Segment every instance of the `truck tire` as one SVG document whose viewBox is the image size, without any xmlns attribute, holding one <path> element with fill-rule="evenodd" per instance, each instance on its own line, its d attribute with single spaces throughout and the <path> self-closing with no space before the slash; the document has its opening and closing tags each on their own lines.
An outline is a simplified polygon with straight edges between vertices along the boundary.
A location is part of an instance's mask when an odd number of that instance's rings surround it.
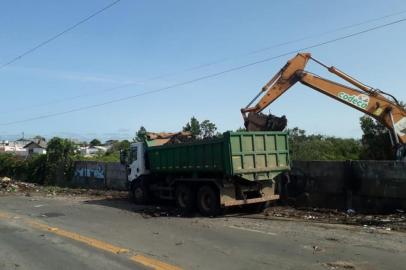
<svg viewBox="0 0 406 270">
<path fill-rule="evenodd" d="M 149 193 L 149 191 L 146 185 L 143 180 L 144 179 L 136 179 L 130 186 L 130 199 L 136 204 L 144 205 L 149 203 L 150 198 Z"/>
<path fill-rule="evenodd" d="M 220 198 L 219 193 L 214 187 L 207 185 L 205 185 L 199 188 L 197 195 L 197 203 L 200 213 L 204 216 L 216 216 L 220 214 L 221 210 L 220 203 Z"/>
<path fill-rule="evenodd" d="M 181 212 L 183 214 L 191 214 L 195 209 L 196 202 L 196 198 L 194 190 L 189 186 L 184 184 L 181 184 L 176 187 L 175 194 L 176 204 L 178 208 Z"/>
</svg>

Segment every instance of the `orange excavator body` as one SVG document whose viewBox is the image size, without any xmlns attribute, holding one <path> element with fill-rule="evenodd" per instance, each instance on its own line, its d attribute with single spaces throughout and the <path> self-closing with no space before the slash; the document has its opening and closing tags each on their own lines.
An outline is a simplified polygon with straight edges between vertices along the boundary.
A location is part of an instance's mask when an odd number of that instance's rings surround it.
<svg viewBox="0 0 406 270">
<path fill-rule="evenodd" d="M 334 67 L 329 67 L 312 57 L 310 53 L 299 53 L 286 64 L 261 90 L 257 95 L 246 107 L 241 110 L 247 130 L 283 130 L 286 126 L 287 122 L 284 116 L 280 118 L 272 115 L 267 115 L 260 113 L 269 105 L 296 83 L 299 82 L 338 101 L 364 113 L 374 118 L 388 128 L 390 131 L 392 142 L 398 151 L 397 156 L 406 156 L 406 109 L 391 95 L 378 89 L 371 88 Z M 321 77 L 305 70 L 305 67 L 309 60 L 312 60 L 324 67 L 329 71 L 353 85 L 355 87 L 350 87 Z M 260 97 L 259 102 L 254 106 L 250 106 Z"/>
</svg>

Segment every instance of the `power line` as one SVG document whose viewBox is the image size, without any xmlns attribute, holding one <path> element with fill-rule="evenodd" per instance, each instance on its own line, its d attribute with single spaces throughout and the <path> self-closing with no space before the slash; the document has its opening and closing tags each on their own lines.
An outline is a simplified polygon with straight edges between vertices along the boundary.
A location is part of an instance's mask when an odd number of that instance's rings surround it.
<svg viewBox="0 0 406 270">
<path fill-rule="evenodd" d="M 88 110 L 89 109 L 104 106 L 110 104 L 121 102 L 143 96 L 157 93 L 172 89 L 178 87 L 190 84 L 211 78 L 217 77 L 225 74 L 240 70 L 263 63 L 267 62 L 286 56 L 303 51 L 319 47 L 350 38 L 356 36 L 380 29 L 406 21 L 406 18 L 405 18 L 394 21 L 373 27 L 360 31 L 329 40 L 304 47 L 277 55 L 259 60 L 246 64 L 227 69 L 222 71 L 206 75 L 182 82 L 163 87 L 148 91 L 141 92 L 141 93 L 120 98 L 111 100 L 101 103 L 76 108 L 60 112 L 53 113 L 30 118 L 10 122 L 2 123 L 0 125 L 3 126 L 21 123 L 48 118 L 80 111 Z"/>
<path fill-rule="evenodd" d="M 27 50 L 21 54 L 4 63 L 4 64 L 0 65 L 0 69 L 2 69 L 20 60 L 24 57 L 34 52 L 40 48 L 46 45 L 55 40 L 61 36 L 71 31 L 96 16 L 110 8 L 119 3 L 122 0 L 117 0 L 113 2 L 91 14 L 78 22 L 60 32 L 41 42 L 35 46 Z"/>
<path fill-rule="evenodd" d="M 349 29 L 363 25 L 368 24 L 372 22 L 378 21 L 406 13 L 406 10 L 388 14 L 378 17 L 373 18 L 360 22 L 343 26 L 327 31 L 305 36 L 297 39 L 294 39 L 276 44 L 269 46 L 257 49 L 239 56 L 251 55 L 256 54 L 276 48 L 288 45 L 307 40 L 324 36 L 330 34 Z M 234 57 L 228 57 L 208 63 L 199 65 L 194 68 L 190 68 L 190 70 L 198 69 L 209 66 L 215 65 L 229 60 Z"/>
<path fill-rule="evenodd" d="M 323 36 L 359 26 L 371 23 L 372 22 L 378 21 L 406 13 L 406 10 L 388 14 L 378 17 L 373 18 L 360 22 L 339 27 L 328 31 L 322 32 L 317 34 L 309 35 L 296 39 L 291 40 L 265 47 L 254 50 L 247 53 L 238 55 L 237 57 L 253 55 L 267 51 L 271 49 L 280 47 L 296 43 L 302 41 Z M 194 71 L 202 69 L 211 66 L 217 65 L 236 58 L 236 57 L 226 57 L 224 58 L 218 59 L 211 62 L 201 64 L 174 72 L 153 76 L 141 82 L 143 83 L 153 81 L 178 74 L 190 71 Z M 51 101 L 33 105 L 28 107 L 27 106 L 15 109 L 14 111 L 18 111 L 41 107 L 47 106 L 53 104 L 59 103 L 63 103 L 68 101 L 75 100 L 85 97 L 95 95 L 92 93 L 87 93 L 54 100 Z M 101 92 L 110 92 L 116 90 L 125 88 L 139 84 L 140 83 L 129 83 L 111 87 L 96 91 L 99 95 Z M 8 113 L 12 112 L 9 110 L 0 113 Z"/>
</svg>

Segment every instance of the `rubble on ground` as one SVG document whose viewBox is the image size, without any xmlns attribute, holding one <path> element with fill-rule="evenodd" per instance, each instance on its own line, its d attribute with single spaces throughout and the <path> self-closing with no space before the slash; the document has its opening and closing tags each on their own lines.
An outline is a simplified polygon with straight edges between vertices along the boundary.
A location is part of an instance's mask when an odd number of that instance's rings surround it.
<svg viewBox="0 0 406 270">
<path fill-rule="evenodd" d="M 345 224 L 362 226 L 366 231 L 371 232 L 377 229 L 388 231 L 394 230 L 399 231 L 406 231 L 406 213 L 401 209 L 397 209 L 394 213 L 386 214 L 368 214 L 358 213 L 352 209 L 346 211 L 342 211 L 335 209 L 307 208 L 296 208 L 288 206 L 276 206 L 265 209 L 264 215 L 268 218 L 279 218 L 298 219 L 310 222 L 315 222 L 337 224 Z"/>
<path fill-rule="evenodd" d="M 77 188 L 72 188 L 53 186 L 45 186 L 37 184 L 20 181 L 15 180 L 8 177 L 0 177 L 0 195 L 13 194 L 19 194 L 27 196 L 31 196 L 36 194 L 50 197 L 51 196 L 63 195 L 70 196 L 89 196 L 111 198 L 120 198 L 127 197 L 128 192 L 124 191 L 102 190 L 89 189 Z"/>
<path fill-rule="evenodd" d="M 15 192 L 22 192 L 36 190 L 37 188 L 36 184 L 31 183 L 21 182 L 15 181 L 8 177 L 3 177 L 1 178 L 0 179 L 0 192 L 6 193 Z"/>
</svg>

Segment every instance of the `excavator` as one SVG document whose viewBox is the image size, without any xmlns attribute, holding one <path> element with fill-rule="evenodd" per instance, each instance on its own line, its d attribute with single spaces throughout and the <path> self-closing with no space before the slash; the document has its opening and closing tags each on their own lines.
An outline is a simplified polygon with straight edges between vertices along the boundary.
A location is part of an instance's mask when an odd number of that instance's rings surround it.
<svg viewBox="0 0 406 270">
<path fill-rule="evenodd" d="M 398 100 L 391 94 L 364 84 L 338 69 L 333 66 L 328 66 L 312 57 L 310 53 L 299 53 L 284 65 L 284 66 L 261 90 L 247 106 L 241 109 L 245 127 L 249 131 L 279 131 L 284 130 L 287 124 L 287 120 L 285 116 L 279 117 L 271 114 L 267 115 L 262 113 L 263 110 L 295 84 L 299 82 L 313 89 L 372 117 L 388 128 L 391 140 L 397 160 L 406 160 L 406 110 Z M 325 68 L 330 72 L 353 85 L 355 87 L 351 87 L 321 77 L 315 74 L 305 70 L 305 68 L 310 59 Z M 254 106 L 251 105 L 259 98 L 259 102 Z"/>
</svg>

